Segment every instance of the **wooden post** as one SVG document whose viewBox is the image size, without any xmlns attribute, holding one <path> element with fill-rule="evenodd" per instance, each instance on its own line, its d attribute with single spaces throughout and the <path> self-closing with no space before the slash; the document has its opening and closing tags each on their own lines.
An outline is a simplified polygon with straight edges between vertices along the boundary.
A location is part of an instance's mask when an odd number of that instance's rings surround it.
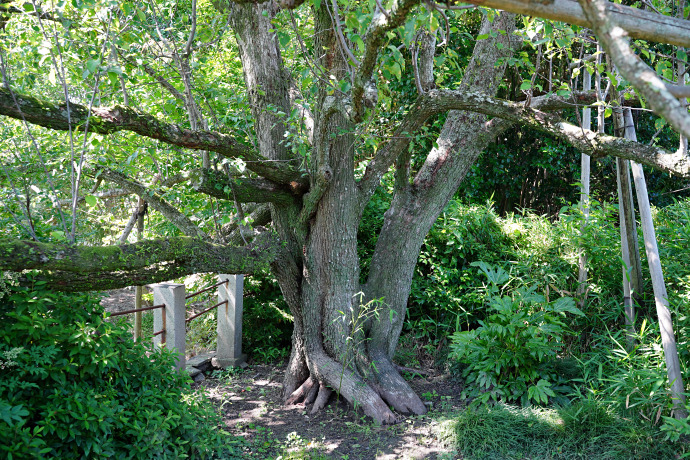
<svg viewBox="0 0 690 460">
<path fill-rule="evenodd" d="M 627 349 L 630 350 L 634 347 L 635 335 L 634 323 L 635 317 L 635 300 L 639 299 L 642 284 L 641 265 L 637 231 L 634 215 L 634 210 L 632 186 L 630 178 L 630 161 L 617 158 L 616 161 L 619 204 L 619 215 L 621 242 L 621 253 L 623 262 L 622 269 L 622 280 L 624 295 L 624 320 L 627 331 Z M 623 109 L 620 105 L 613 109 L 614 115 L 613 119 L 616 136 L 625 137 L 625 125 Z"/>
<path fill-rule="evenodd" d="M 591 159 L 589 155 L 581 153 L 581 185 L 580 206 L 583 217 L 583 221 L 581 225 L 581 231 L 584 232 L 588 224 L 590 211 L 589 201 L 590 195 L 590 183 Z M 577 295 L 579 307 L 582 309 L 585 305 L 587 292 L 587 281 L 588 275 L 586 254 L 583 249 L 580 249 Z M 587 107 L 583 109 L 582 125 L 584 129 L 591 130 L 591 108 Z M 583 90 L 588 91 L 592 89 L 591 74 L 586 70 L 584 70 L 583 79 Z"/>
<path fill-rule="evenodd" d="M 218 287 L 218 302 L 228 301 L 226 303 L 219 305 L 217 313 L 217 348 L 214 363 L 218 367 L 225 368 L 231 366 L 240 366 L 245 363 L 246 355 L 242 353 L 242 325 L 243 303 L 243 283 L 244 275 L 235 275 L 219 274 L 219 282 L 228 281 Z"/>
<path fill-rule="evenodd" d="M 684 406 L 684 386 L 680 369 L 679 359 L 673 330 L 671 314 L 669 307 L 668 298 L 661 266 L 646 184 L 642 167 L 639 163 L 632 162 L 632 167 L 645 245 L 653 287 L 658 318 L 667 369 L 667 373 L 671 388 L 675 418 L 680 419 L 687 418 L 688 414 Z M 636 141 L 636 135 L 630 108 L 625 108 L 624 114 L 626 133 L 626 138 Z"/>
<path fill-rule="evenodd" d="M 185 365 L 185 344 L 186 340 L 185 307 L 185 285 L 173 283 L 161 283 L 152 285 L 154 300 L 154 305 L 166 304 L 164 309 L 154 309 L 154 330 L 158 331 L 165 328 L 164 338 L 159 335 L 154 338 L 154 345 L 161 346 L 165 342 L 166 348 L 177 352 L 176 369 L 184 369 Z"/>
<path fill-rule="evenodd" d="M 140 241 L 143 239 L 144 222 L 144 217 L 147 207 L 146 202 L 141 198 L 139 198 L 138 203 L 137 230 L 137 240 Z M 135 312 L 134 321 L 134 341 L 140 341 L 142 337 L 142 332 L 143 312 Z M 142 307 L 143 286 L 135 286 L 135 309 L 143 308 Z"/>
<path fill-rule="evenodd" d="M 639 296 L 640 282 L 636 272 L 640 269 L 639 258 L 639 247 L 637 243 L 637 232 L 634 215 L 630 177 L 630 167 L 629 160 L 616 159 L 619 205 L 619 213 L 621 244 L 624 301 L 624 318 L 627 331 L 627 344 L 629 351 L 634 345 L 634 331 L 635 309 L 632 295 Z"/>
</svg>

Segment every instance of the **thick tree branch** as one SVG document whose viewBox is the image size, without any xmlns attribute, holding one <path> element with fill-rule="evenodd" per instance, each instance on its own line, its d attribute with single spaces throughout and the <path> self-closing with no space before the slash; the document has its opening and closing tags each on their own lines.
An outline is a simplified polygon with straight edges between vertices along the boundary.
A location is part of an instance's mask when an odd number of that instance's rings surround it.
<svg viewBox="0 0 690 460">
<path fill-rule="evenodd" d="M 83 274 L 88 273 L 137 270 L 166 262 L 174 262 L 178 264 L 197 267 L 199 272 L 215 271 L 207 268 L 221 268 L 225 270 L 237 270 L 241 273 L 246 273 L 245 268 L 272 261 L 279 246 L 277 241 L 271 238 L 266 231 L 262 236 L 249 246 L 235 247 L 215 244 L 188 237 L 177 237 L 144 241 L 130 244 L 98 247 L 57 244 L 20 240 L 0 240 L 0 270 L 20 271 L 28 269 L 45 270 L 56 270 Z M 255 257 L 259 262 L 252 261 Z"/>
<path fill-rule="evenodd" d="M 675 97 L 680 99 L 690 98 L 690 85 L 678 85 L 670 84 L 666 83 L 665 85 L 667 90 Z"/>
<path fill-rule="evenodd" d="M 245 161 L 247 169 L 275 182 L 288 183 L 301 180 L 301 173 L 285 162 L 269 161 L 251 148 L 238 142 L 231 136 L 217 132 L 200 130 L 194 131 L 169 123 L 164 122 L 150 115 L 132 108 L 118 105 L 111 107 L 94 108 L 89 112 L 88 107 L 70 102 L 70 118 L 65 104 L 56 104 L 39 100 L 35 98 L 14 93 L 17 100 L 16 105 L 11 92 L 4 88 L 0 88 L 0 114 L 55 130 L 81 130 L 88 123 L 89 132 L 101 134 L 110 134 L 120 131 L 130 131 L 146 137 L 170 144 L 195 150 L 206 150 L 215 152 L 228 158 L 236 158 Z"/>
<path fill-rule="evenodd" d="M 254 229 L 267 225 L 272 221 L 270 206 L 265 204 L 262 204 L 253 209 L 250 210 L 248 217 L 251 222 L 250 226 Z M 220 233 L 227 242 L 238 245 L 243 242 L 242 227 L 235 221 L 225 225 L 221 228 Z"/>
<path fill-rule="evenodd" d="M 249 273 L 266 266 L 274 260 L 280 248 L 280 242 L 268 232 L 264 232 L 249 245 L 239 247 L 214 244 L 187 237 L 151 240 L 117 246 L 95 247 L 54 244 L 17 240 L 0 240 L 0 270 L 21 271 L 28 269 L 42 270 L 54 289 L 72 291 L 109 289 L 158 282 L 190 274 L 207 272 L 228 273 Z"/>
<path fill-rule="evenodd" d="M 389 141 L 379 149 L 378 153 L 369 163 L 359 185 L 362 206 L 365 206 L 383 176 L 389 169 L 398 156 L 408 148 L 415 132 L 424 125 L 429 118 L 445 110 L 438 105 L 429 102 L 422 95 L 412 106 Z M 561 110 L 571 108 L 577 105 L 588 104 L 596 102 L 596 94 L 591 91 L 575 91 L 568 99 L 554 94 L 549 94 L 532 99 L 531 108 L 535 110 L 550 111 Z M 467 110 L 475 110 L 478 105 L 473 105 L 471 109 L 468 104 Z M 515 107 L 522 107 L 522 104 L 515 104 Z"/>
<path fill-rule="evenodd" d="M 626 32 L 608 10 L 608 0 L 579 0 L 585 15 L 590 22 L 590 26 L 597 36 L 600 43 L 612 60 L 623 77 L 643 95 L 654 112 L 665 119 L 669 124 L 684 136 L 690 137 L 690 116 L 685 106 L 668 89 L 665 83 L 635 53 L 629 45 Z M 690 35 L 690 26 L 687 33 Z"/>
<path fill-rule="evenodd" d="M 607 12 L 619 26 L 626 30 L 630 36 L 634 38 L 686 47 L 690 47 L 690 21 L 670 17 L 617 4 L 606 2 L 606 8 Z M 556 0 L 545 2 L 526 0 L 465 0 L 466 3 L 504 10 L 509 12 L 555 20 L 591 28 L 592 24 L 586 17 L 580 5 L 575 0 Z"/>
<path fill-rule="evenodd" d="M 269 181 L 258 179 L 232 178 L 232 183 L 227 174 L 209 169 L 198 169 L 190 173 L 192 187 L 197 191 L 223 200 L 236 200 L 243 203 L 272 203 L 286 205 L 294 202 L 297 196 L 293 194 L 287 186 L 281 186 Z M 295 188 L 294 193 L 299 191 Z"/>
<path fill-rule="evenodd" d="M 377 7 L 364 37 L 365 51 L 355 75 L 352 97 L 355 121 L 361 121 L 365 110 L 364 98 L 365 92 L 369 86 L 375 87 L 373 75 L 380 50 L 386 40 L 386 33 L 401 25 L 415 6 L 420 3 L 420 0 L 395 0 L 389 12 Z"/>
<path fill-rule="evenodd" d="M 568 123 L 558 116 L 540 111 L 532 107 L 525 109 L 523 104 L 514 103 L 487 96 L 480 93 L 443 90 L 431 92 L 415 105 L 415 110 L 426 111 L 466 110 L 504 119 L 549 133 L 571 144 L 581 152 L 596 158 L 611 156 L 633 160 L 664 171 L 686 177 L 690 176 L 690 158 L 682 155 L 669 152 L 661 148 L 593 132 Z"/>
<path fill-rule="evenodd" d="M 231 2 L 239 5 L 246 4 L 259 4 L 266 3 L 267 0 L 213 0 L 212 3 L 216 9 L 222 12 L 227 12 Z M 276 6 L 281 9 L 294 9 L 302 5 L 306 0 L 275 0 Z"/>
<path fill-rule="evenodd" d="M 159 195 L 148 188 L 144 184 L 127 177 L 123 174 L 112 170 L 103 168 L 100 172 L 100 176 L 107 180 L 118 184 L 123 188 L 136 194 L 146 201 L 152 208 L 159 212 L 182 232 L 189 236 L 205 239 L 209 237 L 187 217 L 168 203 Z"/>
</svg>

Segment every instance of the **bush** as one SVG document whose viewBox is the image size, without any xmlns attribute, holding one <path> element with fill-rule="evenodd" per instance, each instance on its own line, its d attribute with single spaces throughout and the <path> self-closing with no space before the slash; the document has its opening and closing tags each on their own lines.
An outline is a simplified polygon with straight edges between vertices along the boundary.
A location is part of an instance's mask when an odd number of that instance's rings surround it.
<svg viewBox="0 0 690 460">
<path fill-rule="evenodd" d="M 563 395 L 571 391 L 570 387 L 558 384 L 559 375 L 547 366 L 554 361 L 562 348 L 562 337 L 566 329 L 563 319 L 566 313 L 582 315 L 571 297 L 563 297 L 549 303 L 541 294 L 535 293 L 534 287 L 517 287 L 511 296 L 501 294 L 501 287 L 508 284 L 511 278 L 502 268 L 494 268 L 480 261 L 478 266 L 489 281 L 487 288 L 487 301 L 491 314 L 474 330 L 454 333 L 451 337 L 451 353 L 449 357 L 465 364 L 464 375 L 469 386 L 469 396 L 477 397 L 473 403 L 485 403 L 490 400 L 521 401 L 524 406 L 530 403 L 546 404 L 551 398 L 564 400 Z"/>
<path fill-rule="evenodd" d="M 481 285 L 476 276 L 476 270 L 470 266 L 475 261 L 482 260 L 493 263 L 513 253 L 513 247 L 510 237 L 503 232 L 499 220 L 490 203 L 485 206 L 467 206 L 454 199 L 448 206 L 427 236 L 420 253 L 411 288 L 406 330 L 436 347 L 442 339 L 462 326 L 473 324 L 483 317 L 482 299 L 477 294 L 476 287 Z"/>
<path fill-rule="evenodd" d="M 31 288 L 13 287 L 0 301 L 0 321 L 5 326 L 0 332 L 0 455 L 7 458 L 90 458 L 105 457 L 128 458 L 177 458 L 185 456 L 207 457 L 218 454 L 232 457 L 232 442 L 224 432 L 218 430 L 219 419 L 202 394 L 190 391 L 189 376 L 172 369 L 173 355 L 164 349 L 147 357 L 147 350 L 140 344 L 134 344 L 127 329 L 107 320 L 97 299 L 89 296 L 50 292 L 40 281 Z"/>
</svg>

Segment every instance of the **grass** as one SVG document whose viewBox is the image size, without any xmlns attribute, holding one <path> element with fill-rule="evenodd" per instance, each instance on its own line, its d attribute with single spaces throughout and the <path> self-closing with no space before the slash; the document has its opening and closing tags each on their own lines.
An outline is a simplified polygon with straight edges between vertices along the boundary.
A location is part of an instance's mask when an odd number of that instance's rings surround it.
<svg viewBox="0 0 690 460">
<path fill-rule="evenodd" d="M 475 410 L 464 410 L 439 425 L 439 436 L 443 437 L 463 459 L 676 459 L 680 446 L 665 440 L 658 428 L 633 420 L 620 417 L 597 402 L 588 401 L 560 409 L 524 408 L 500 404 L 490 408 L 482 407 Z"/>
</svg>

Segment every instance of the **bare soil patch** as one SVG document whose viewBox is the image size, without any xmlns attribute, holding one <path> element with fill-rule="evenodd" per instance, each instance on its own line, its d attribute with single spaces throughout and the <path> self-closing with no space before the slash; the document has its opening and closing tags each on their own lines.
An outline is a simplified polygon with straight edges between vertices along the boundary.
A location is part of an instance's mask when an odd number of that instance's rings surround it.
<svg viewBox="0 0 690 460">
<path fill-rule="evenodd" d="M 459 410 L 462 404 L 459 397 L 461 390 L 459 384 L 446 375 L 415 376 L 410 383 L 431 408 L 430 414 L 422 416 L 400 416 L 399 423 L 389 426 L 378 426 L 343 401 L 333 396 L 326 408 L 311 416 L 308 409 L 301 405 L 284 405 L 280 394 L 284 368 L 265 365 L 253 365 L 241 371 L 226 371 L 204 381 L 200 385 L 220 410 L 227 430 L 236 435 L 244 437 L 247 442 L 243 448 L 246 458 L 322 458 L 375 460 L 453 458 L 438 434 L 437 426 L 444 414 Z"/>
</svg>

